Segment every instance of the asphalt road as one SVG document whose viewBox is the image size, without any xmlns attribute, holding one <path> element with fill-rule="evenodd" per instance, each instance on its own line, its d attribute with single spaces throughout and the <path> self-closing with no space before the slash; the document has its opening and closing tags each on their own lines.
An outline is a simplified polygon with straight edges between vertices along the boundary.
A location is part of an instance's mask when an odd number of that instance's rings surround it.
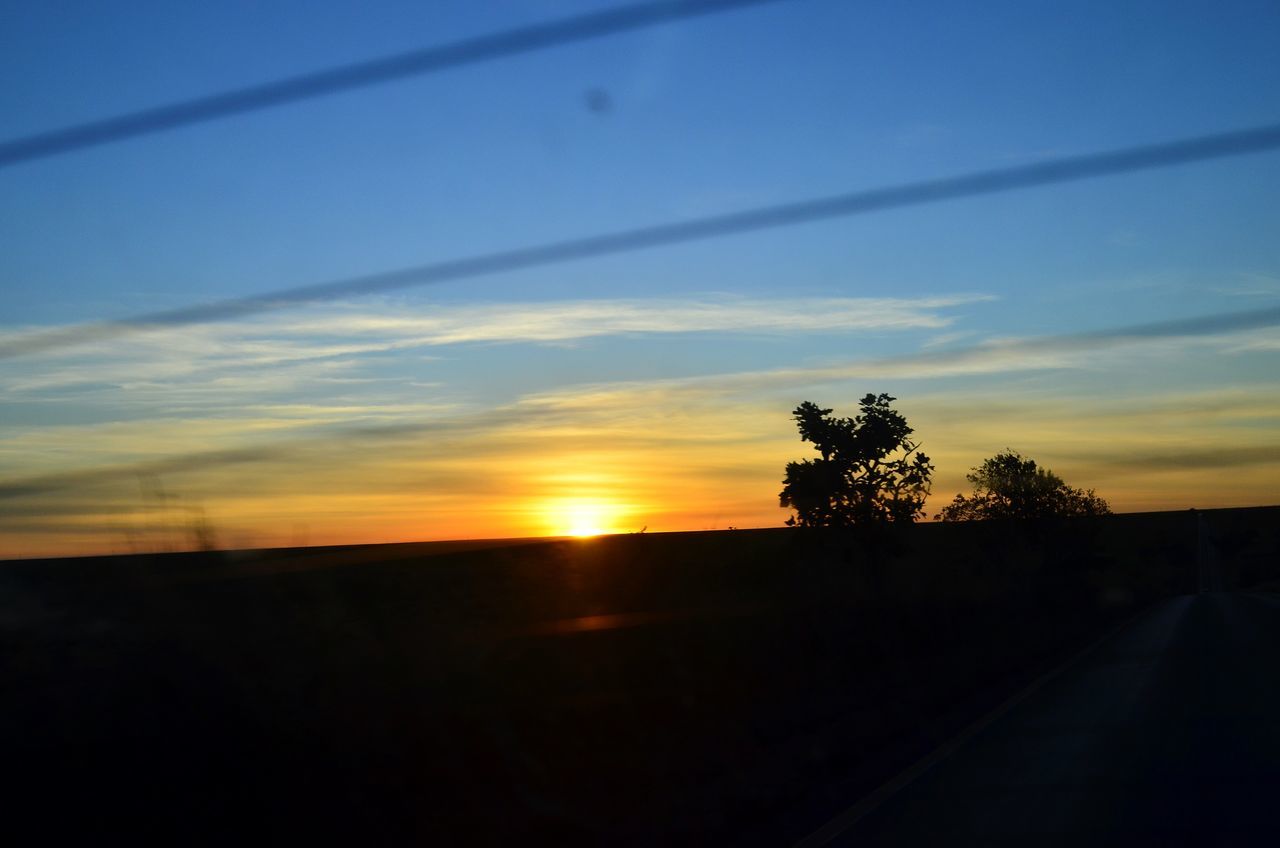
<svg viewBox="0 0 1280 848">
<path fill-rule="evenodd" d="M 1280 845 L 1280 595 L 1206 592 L 1170 599 L 1052 677 L 880 803 L 854 807 L 803 841 L 801 845 L 1091 845 Z"/>
</svg>

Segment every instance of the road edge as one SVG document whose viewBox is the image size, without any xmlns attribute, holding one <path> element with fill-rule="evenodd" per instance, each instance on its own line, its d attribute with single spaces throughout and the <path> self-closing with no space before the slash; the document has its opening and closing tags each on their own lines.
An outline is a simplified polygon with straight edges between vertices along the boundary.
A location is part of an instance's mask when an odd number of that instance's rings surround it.
<svg viewBox="0 0 1280 848">
<path fill-rule="evenodd" d="M 950 756 L 972 738 L 1033 694 L 1042 687 L 1081 661 L 1117 635 L 1174 600 L 1175 596 L 1154 603 L 1128 617 L 1060 664 L 1042 675 L 964 728 L 952 738 L 906 768 L 841 812 L 805 837 L 794 843 L 792 848 L 816 848 L 827 845 L 930 769 Z"/>
</svg>

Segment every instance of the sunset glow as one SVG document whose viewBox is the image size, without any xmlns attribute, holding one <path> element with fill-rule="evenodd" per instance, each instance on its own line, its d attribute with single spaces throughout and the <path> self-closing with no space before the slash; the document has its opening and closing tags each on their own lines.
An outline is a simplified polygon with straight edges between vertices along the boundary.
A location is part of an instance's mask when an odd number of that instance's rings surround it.
<svg viewBox="0 0 1280 848">
<path fill-rule="evenodd" d="M 554 535 L 562 535 L 580 537 L 589 537 L 617 531 L 618 510 L 612 505 L 603 501 L 586 499 L 571 499 L 554 503 L 547 508 Z"/>
</svg>

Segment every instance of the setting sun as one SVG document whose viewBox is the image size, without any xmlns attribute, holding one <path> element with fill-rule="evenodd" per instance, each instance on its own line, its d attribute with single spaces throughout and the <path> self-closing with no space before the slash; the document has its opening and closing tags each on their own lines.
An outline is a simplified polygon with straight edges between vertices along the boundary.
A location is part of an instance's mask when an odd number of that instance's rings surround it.
<svg viewBox="0 0 1280 848">
<path fill-rule="evenodd" d="M 603 501 L 584 499 L 574 499 L 556 503 L 548 512 L 549 521 L 557 535 L 566 535 L 580 537 L 588 537 L 616 531 L 617 518 L 619 510 L 614 505 Z"/>
</svg>

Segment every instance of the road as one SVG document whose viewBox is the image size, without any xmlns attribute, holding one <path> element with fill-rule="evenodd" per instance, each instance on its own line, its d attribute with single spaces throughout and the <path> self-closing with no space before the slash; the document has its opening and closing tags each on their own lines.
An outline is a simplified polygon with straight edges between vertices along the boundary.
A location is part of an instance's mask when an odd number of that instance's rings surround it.
<svg viewBox="0 0 1280 848">
<path fill-rule="evenodd" d="M 1280 675 L 1280 595 L 1210 592 L 1171 598 L 1055 675 L 896 791 L 876 804 L 857 805 L 800 843 L 807 848 L 818 845 L 1280 845 Z"/>
</svg>

